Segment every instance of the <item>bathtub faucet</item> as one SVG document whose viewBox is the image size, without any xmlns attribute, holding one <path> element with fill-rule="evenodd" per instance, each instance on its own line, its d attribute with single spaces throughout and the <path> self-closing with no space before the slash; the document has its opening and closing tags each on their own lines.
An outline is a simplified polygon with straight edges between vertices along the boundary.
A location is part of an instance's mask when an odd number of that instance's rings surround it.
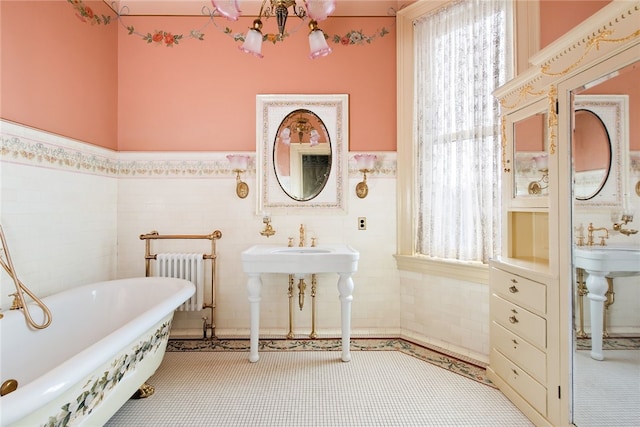
<svg viewBox="0 0 640 427">
<path fill-rule="evenodd" d="M 13 281 L 16 289 L 15 293 L 10 295 L 14 297 L 11 309 L 18 309 L 22 311 L 28 324 L 34 328 L 41 329 L 48 327 L 52 319 L 51 313 L 47 306 L 32 292 L 18 279 L 8 248 L 2 227 L 0 224 L 0 264 Z M 39 324 L 34 321 L 31 315 L 30 310 L 26 303 L 24 294 L 27 294 L 43 312 L 43 322 Z"/>
</svg>

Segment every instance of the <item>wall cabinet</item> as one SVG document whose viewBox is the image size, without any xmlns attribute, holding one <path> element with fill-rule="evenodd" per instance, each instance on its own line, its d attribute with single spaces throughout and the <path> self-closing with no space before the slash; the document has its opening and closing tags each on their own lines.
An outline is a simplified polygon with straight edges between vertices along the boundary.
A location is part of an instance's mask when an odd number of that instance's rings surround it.
<svg viewBox="0 0 640 427">
<path fill-rule="evenodd" d="M 573 286 L 571 213 L 573 200 L 572 167 L 573 97 L 572 90 L 579 83 L 586 84 L 631 64 L 640 64 L 640 1 L 614 1 L 530 59 L 530 68 L 494 92 L 501 105 L 502 147 L 502 230 L 501 255 L 491 261 L 490 270 L 490 354 L 489 377 L 508 398 L 538 426 L 571 426 L 572 380 L 572 306 Z"/>
</svg>

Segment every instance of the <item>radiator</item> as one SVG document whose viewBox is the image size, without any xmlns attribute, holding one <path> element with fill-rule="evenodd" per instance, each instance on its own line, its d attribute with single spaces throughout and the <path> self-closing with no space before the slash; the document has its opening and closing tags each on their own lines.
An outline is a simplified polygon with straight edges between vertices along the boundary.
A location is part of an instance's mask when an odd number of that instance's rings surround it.
<svg viewBox="0 0 640 427">
<path fill-rule="evenodd" d="M 202 310 L 204 301 L 204 269 L 203 254 L 179 253 L 165 253 L 163 254 L 157 254 L 156 263 L 156 276 L 178 278 L 189 280 L 195 285 L 196 291 L 192 297 L 176 309 L 179 311 L 198 311 Z"/>
</svg>

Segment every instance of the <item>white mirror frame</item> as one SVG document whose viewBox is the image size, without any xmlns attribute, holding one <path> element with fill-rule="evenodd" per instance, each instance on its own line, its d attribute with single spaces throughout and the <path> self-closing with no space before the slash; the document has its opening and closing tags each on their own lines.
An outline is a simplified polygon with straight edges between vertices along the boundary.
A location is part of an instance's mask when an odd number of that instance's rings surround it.
<svg viewBox="0 0 640 427">
<path fill-rule="evenodd" d="M 256 95 L 256 144 L 257 214 L 260 215 L 265 212 L 274 213 L 340 213 L 347 214 L 347 199 L 346 195 L 348 174 L 347 157 L 349 143 L 348 136 L 348 94 L 314 95 L 297 95 L 279 94 L 277 95 Z M 273 163 L 273 152 L 277 131 L 283 119 L 292 111 L 304 108 L 315 113 L 323 122 L 330 137 L 331 149 L 331 168 L 328 180 L 324 188 L 318 196 L 309 201 L 298 201 L 293 199 L 280 187 Z"/>
<path fill-rule="evenodd" d="M 628 155 L 628 95 L 576 95 L 574 101 L 574 109 L 586 109 L 596 114 L 602 121 L 609 135 L 611 147 L 611 167 L 606 181 L 600 190 L 593 198 L 586 200 L 575 200 L 575 207 L 616 208 L 621 208 L 623 204 L 623 196 L 627 191 L 626 186 L 628 175 L 627 159 Z M 590 179 L 586 176 L 582 178 L 574 177 L 574 185 L 580 185 L 580 179 Z"/>
</svg>

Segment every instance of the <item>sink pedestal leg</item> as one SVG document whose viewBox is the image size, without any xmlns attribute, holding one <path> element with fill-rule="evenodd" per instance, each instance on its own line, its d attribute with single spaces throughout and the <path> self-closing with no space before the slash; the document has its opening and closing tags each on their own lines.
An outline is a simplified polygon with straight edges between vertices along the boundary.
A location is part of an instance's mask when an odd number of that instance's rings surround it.
<svg viewBox="0 0 640 427">
<path fill-rule="evenodd" d="M 603 326 L 604 304 L 607 299 L 605 295 L 608 290 L 608 284 L 605 276 L 610 272 L 586 271 L 589 275 L 586 281 L 586 285 L 589 292 L 587 295 L 590 301 L 591 342 L 591 357 L 596 360 L 604 360 L 602 349 L 603 335 Z"/>
<path fill-rule="evenodd" d="M 339 293 L 339 297 L 341 301 L 341 317 L 342 339 L 342 362 L 348 362 L 351 360 L 350 347 L 350 339 L 351 307 L 351 303 L 353 299 L 352 292 L 353 294 L 354 284 L 350 273 L 339 273 L 338 287 Z"/>
<path fill-rule="evenodd" d="M 249 274 L 247 286 L 248 294 L 248 299 L 250 303 L 250 347 L 249 362 L 257 362 L 259 359 L 258 349 L 259 337 L 259 322 L 260 312 L 261 290 L 262 284 L 260 274 Z"/>
</svg>

